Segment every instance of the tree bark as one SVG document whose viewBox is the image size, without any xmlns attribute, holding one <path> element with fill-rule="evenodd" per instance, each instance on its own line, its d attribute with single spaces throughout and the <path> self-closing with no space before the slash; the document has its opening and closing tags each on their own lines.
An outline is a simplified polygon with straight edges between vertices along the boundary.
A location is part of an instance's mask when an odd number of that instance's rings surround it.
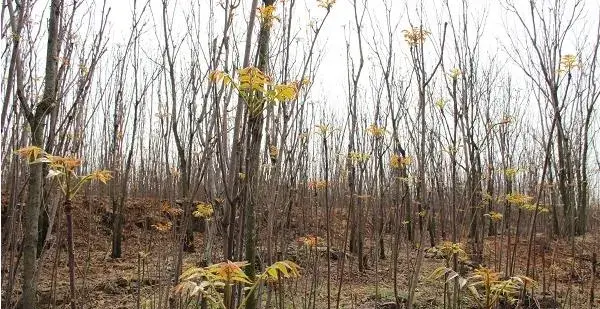
<svg viewBox="0 0 600 309">
<path fill-rule="evenodd" d="M 37 262 L 36 264 L 38 235 L 38 220 L 41 204 L 43 177 L 43 164 L 31 164 L 28 185 L 28 200 L 23 215 L 23 229 L 24 233 L 23 246 L 23 290 L 22 299 L 24 308 L 36 308 L 37 288 L 36 281 Z M 62 4 L 62 0 L 52 0 L 50 7 L 50 12 L 48 26 L 48 37 L 44 83 L 44 90 L 42 99 L 36 106 L 34 115 L 30 110 L 25 110 L 31 130 L 31 146 L 44 147 L 44 130 L 46 117 L 56 105 L 56 93 L 58 54 L 58 28 Z"/>
<path fill-rule="evenodd" d="M 263 114 L 264 101 L 259 107 L 257 112 L 250 109 L 247 112 L 248 122 L 246 162 L 246 177 L 244 181 L 244 193 L 245 235 L 245 258 L 249 263 L 245 272 L 251 280 L 254 280 L 258 266 L 259 267 L 256 254 L 256 217 L 255 210 L 257 195 L 258 182 L 260 155 L 260 149 L 263 132 L 263 125 L 264 121 Z M 270 25 L 266 22 L 262 21 L 258 41 L 258 69 L 267 74 L 269 55 Z M 255 309 L 257 305 L 256 293 L 252 290 L 252 294 L 247 297 L 246 309 Z M 268 6 L 273 5 L 274 0 L 263 0 L 264 6 Z"/>
<path fill-rule="evenodd" d="M 67 228 L 67 240 L 68 262 L 69 275 L 70 297 L 70 309 L 76 309 L 76 297 L 75 292 L 76 288 L 75 283 L 75 263 L 74 252 L 73 231 L 72 202 L 68 196 L 64 203 L 64 210 L 66 218 Z"/>
</svg>

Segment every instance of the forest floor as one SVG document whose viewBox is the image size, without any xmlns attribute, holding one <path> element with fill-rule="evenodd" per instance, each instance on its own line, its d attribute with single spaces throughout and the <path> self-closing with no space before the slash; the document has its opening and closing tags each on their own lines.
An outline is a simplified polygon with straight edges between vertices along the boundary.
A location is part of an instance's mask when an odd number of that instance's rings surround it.
<svg viewBox="0 0 600 309">
<path fill-rule="evenodd" d="M 128 202 L 124 230 L 123 257 L 111 259 L 111 238 L 107 215 L 109 207 L 105 201 L 92 198 L 87 202 L 77 202 L 74 212 L 75 253 L 77 268 L 76 273 L 79 303 L 85 308 L 136 308 L 138 302 L 147 308 L 158 308 L 150 304 L 165 304 L 173 278 L 167 275 L 173 271 L 175 254 L 173 232 L 160 232 L 145 226 L 167 220 L 161 212 L 162 201 L 150 199 L 134 199 Z M 599 251 L 600 243 L 600 233 L 594 232 L 575 239 L 575 258 L 571 258 L 571 245 L 567 240 L 545 241 L 541 236 L 533 248 L 534 253 L 531 263 L 538 286 L 533 293 L 539 302 L 545 295 L 557 295 L 555 299 L 550 296 L 540 303 L 540 308 L 557 308 L 550 305 L 556 301 L 565 309 L 569 299 L 573 308 L 600 308 L 600 274 L 597 267 L 594 304 L 590 304 L 589 299 L 593 283 L 592 264 L 592 254 Z M 332 254 L 329 260 L 331 277 L 331 306 L 335 309 L 340 275 L 338 269 L 344 259 L 344 269 L 339 308 L 395 308 L 394 301 L 393 269 L 390 249 L 386 248 L 386 259 L 380 260 L 375 264 L 372 258 L 367 260 L 368 269 L 361 273 L 357 268 L 357 259 L 348 253 L 342 260 L 343 253 Z M 39 292 L 40 308 L 67 308 L 69 301 L 69 287 L 66 248 L 64 244 L 64 231 L 60 231 L 52 239 L 40 265 Z M 310 308 L 308 294 L 316 277 L 315 296 L 316 308 L 327 308 L 327 260 L 325 255 L 319 255 L 315 270 L 312 260 L 297 252 L 288 252 L 287 258 L 294 260 L 302 267 L 302 278 L 285 288 L 286 294 L 293 296 L 285 308 Z M 420 279 L 416 292 L 416 308 L 443 308 L 443 282 L 426 279 L 435 269 L 445 265 L 445 259 L 429 249 L 423 262 Z M 400 299 L 406 299 L 409 271 L 413 269 L 417 250 L 411 246 L 402 244 L 398 261 L 397 289 Z M 298 247 L 296 238 L 309 234 L 325 235 L 324 221 L 318 224 L 320 233 L 315 233 L 316 225 L 304 225 L 301 214 L 293 214 L 289 231 L 282 232 L 291 251 Z M 501 237 L 487 237 L 484 246 L 484 262 L 490 267 L 495 267 L 500 248 L 503 254 L 502 271 L 505 266 L 506 245 L 501 246 Z M 186 253 L 183 258 L 184 268 L 201 263 L 204 252 L 205 232 L 195 234 L 196 253 Z M 344 238 L 345 212 L 333 210 L 332 236 L 334 244 L 341 244 Z M 524 274 L 527 261 L 527 242 L 524 236 L 516 245 L 515 274 Z M 222 238 L 217 234 L 214 243 L 219 245 L 213 249 L 213 262 L 220 262 Z M 367 241 L 365 252 L 373 252 L 371 242 Z M 385 245 L 392 244 L 391 235 L 386 235 Z M 16 282 L 17 294 L 21 282 Z"/>
</svg>

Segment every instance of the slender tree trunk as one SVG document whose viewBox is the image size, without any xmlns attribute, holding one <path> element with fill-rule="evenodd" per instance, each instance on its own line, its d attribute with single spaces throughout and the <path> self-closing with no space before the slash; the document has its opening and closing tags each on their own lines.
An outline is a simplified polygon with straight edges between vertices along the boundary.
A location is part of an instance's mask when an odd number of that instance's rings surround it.
<svg viewBox="0 0 600 309">
<path fill-rule="evenodd" d="M 244 185 L 244 189 L 245 237 L 245 257 L 249 264 L 246 269 L 246 273 L 251 280 L 255 279 L 257 268 L 259 267 L 256 255 L 256 220 L 255 207 L 257 203 L 258 183 L 260 156 L 260 149 L 262 137 L 264 120 L 263 115 L 263 107 L 264 103 L 259 103 L 258 112 L 248 109 L 247 113 L 248 117 L 248 138 L 246 164 L 246 177 Z M 258 41 L 258 69 L 267 74 L 269 59 L 270 21 L 262 21 Z M 246 305 L 246 309 L 255 309 L 257 305 L 256 292 L 252 291 L 248 298 Z M 264 6 L 268 6 L 273 5 L 274 0 L 263 0 Z"/>
<path fill-rule="evenodd" d="M 75 262 L 74 253 L 73 230 L 72 202 L 70 197 L 66 197 L 64 204 L 64 210 L 66 218 L 67 228 L 67 239 L 68 261 L 69 276 L 70 296 L 70 309 L 76 309 L 76 297 L 75 293 L 76 289 L 75 282 Z"/>
<path fill-rule="evenodd" d="M 244 113 L 242 96 L 238 96 L 238 103 L 236 109 L 235 124 L 233 129 L 232 144 L 229 166 L 229 175 L 227 182 L 230 189 L 229 193 L 232 197 L 226 205 L 224 213 L 227 236 L 224 245 L 224 254 L 228 259 L 232 259 L 234 255 L 234 245 L 236 225 L 236 215 L 239 201 L 238 194 L 240 184 L 238 172 L 241 172 L 243 146 L 242 148 L 243 138 L 242 134 L 244 126 L 243 119 Z M 254 29 L 254 21 L 256 17 L 256 9 L 258 4 L 258 0 L 252 0 L 248 26 L 246 32 L 246 42 L 244 50 L 243 68 L 250 66 L 250 59 L 252 52 L 252 37 Z M 227 115 L 225 109 L 223 115 Z"/>
<path fill-rule="evenodd" d="M 28 201 L 23 214 L 23 229 L 24 233 L 23 246 L 23 292 L 22 296 L 24 308 L 36 308 L 37 290 L 35 279 L 36 279 L 37 263 L 38 221 L 41 204 L 43 177 L 43 164 L 31 164 L 28 185 Z M 62 4 L 62 0 L 52 0 L 50 7 L 50 12 L 48 26 L 48 37 L 43 95 L 41 100 L 36 106 L 34 115 L 29 109 L 25 110 L 31 129 L 31 146 L 44 147 L 44 133 L 46 116 L 56 105 L 56 86 L 58 55 L 58 28 Z"/>
</svg>

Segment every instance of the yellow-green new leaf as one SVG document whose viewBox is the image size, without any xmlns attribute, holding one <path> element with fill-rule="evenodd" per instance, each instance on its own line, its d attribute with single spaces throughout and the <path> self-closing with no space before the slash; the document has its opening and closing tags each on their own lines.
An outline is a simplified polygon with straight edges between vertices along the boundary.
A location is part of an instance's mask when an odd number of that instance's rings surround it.
<svg viewBox="0 0 600 309">
<path fill-rule="evenodd" d="M 109 180 L 113 178 L 112 173 L 111 171 L 105 170 L 98 170 L 93 172 L 89 175 L 89 176 L 91 180 L 96 180 L 101 182 L 104 184 L 106 184 Z"/>
<path fill-rule="evenodd" d="M 282 274 L 284 278 L 298 278 L 300 275 L 299 271 L 300 267 L 295 263 L 289 260 L 280 261 L 276 262 L 270 266 L 266 269 L 262 276 L 265 279 L 269 281 L 277 281 L 279 278 L 279 274 Z"/>
<path fill-rule="evenodd" d="M 19 156 L 24 159 L 26 159 L 30 162 L 37 160 L 44 151 L 39 147 L 35 146 L 29 146 L 18 149 L 17 151 L 16 151 Z"/>
</svg>

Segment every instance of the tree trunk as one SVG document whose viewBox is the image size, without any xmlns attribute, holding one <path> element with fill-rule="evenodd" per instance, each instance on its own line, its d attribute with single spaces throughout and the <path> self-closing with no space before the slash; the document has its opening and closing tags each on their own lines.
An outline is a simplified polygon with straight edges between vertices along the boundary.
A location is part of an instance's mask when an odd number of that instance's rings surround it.
<svg viewBox="0 0 600 309">
<path fill-rule="evenodd" d="M 69 197 L 67 197 L 64 203 L 64 210 L 66 218 L 67 228 L 67 239 L 68 261 L 69 276 L 70 296 L 70 309 L 76 309 L 76 299 L 75 292 L 76 288 L 75 283 L 75 264 L 74 253 L 73 230 L 72 205 L 72 203 Z"/>
<path fill-rule="evenodd" d="M 24 308 L 36 308 L 37 289 L 35 280 L 37 267 L 36 261 L 38 236 L 38 221 L 41 204 L 43 177 L 43 164 L 31 164 L 28 185 L 28 201 L 23 214 L 23 229 L 24 233 L 23 246 L 23 290 L 22 299 Z M 29 111 L 25 111 L 28 115 L 28 119 L 31 130 L 31 146 L 44 147 L 44 132 L 46 116 L 56 106 L 56 86 L 58 54 L 58 28 L 62 4 L 62 0 L 52 0 L 50 8 L 48 27 L 48 38 L 44 84 L 44 90 L 42 99 L 36 106 L 34 115 Z"/>
<path fill-rule="evenodd" d="M 225 229 L 227 233 L 223 246 L 224 252 L 224 256 L 228 259 L 233 259 L 235 245 L 236 217 L 239 200 L 238 196 L 240 184 L 238 173 L 241 172 L 242 161 L 242 143 L 243 139 L 242 134 L 244 126 L 243 119 L 244 112 L 243 105 L 243 100 L 241 96 L 238 96 L 238 103 L 234 123 L 231 152 L 230 151 L 229 174 L 226 182 L 228 183 L 230 194 L 232 198 L 227 200 L 224 209 L 224 213 Z M 250 21 L 246 31 L 246 41 L 244 51 L 243 68 L 248 67 L 250 63 L 250 59 L 252 51 L 252 37 L 254 30 L 254 21 L 256 17 L 256 9 L 258 4 L 258 0 L 252 0 L 249 18 Z M 227 122 L 223 120 L 223 130 L 222 132 L 227 132 Z M 223 113 L 223 119 L 227 119 L 227 111 L 224 106 Z M 227 147 L 225 141 L 223 149 L 225 154 Z M 226 142 L 227 134 L 223 133 L 223 138 Z"/>
<path fill-rule="evenodd" d="M 249 263 L 245 272 L 251 280 L 254 280 L 258 266 L 259 267 L 256 254 L 256 217 L 255 210 L 257 195 L 258 184 L 257 177 L 259 174 L 260 151 L 263 129 L 263 107 L 264 103 L 260 103 L 260 105 L 256 112 L 250 109 L 247 111 L 248 119 L 248 130 L 247 145 L 248 149 L 246 155 L 246 176 L 244 186 L 245 244 L 245 258 Z M 258 69 L 267 74 L 268 64 L 268 54 L 270 34 L 270 25 L 266 22 L 262 22 L 258 40 Z M 257 304 L 255 291 L 251 291 L 252 294 L 247 297 L 246 309 L 255 309 Z M 264 6 L 273 5 L 274 0 L 263 0 Z"/>
</svg>

